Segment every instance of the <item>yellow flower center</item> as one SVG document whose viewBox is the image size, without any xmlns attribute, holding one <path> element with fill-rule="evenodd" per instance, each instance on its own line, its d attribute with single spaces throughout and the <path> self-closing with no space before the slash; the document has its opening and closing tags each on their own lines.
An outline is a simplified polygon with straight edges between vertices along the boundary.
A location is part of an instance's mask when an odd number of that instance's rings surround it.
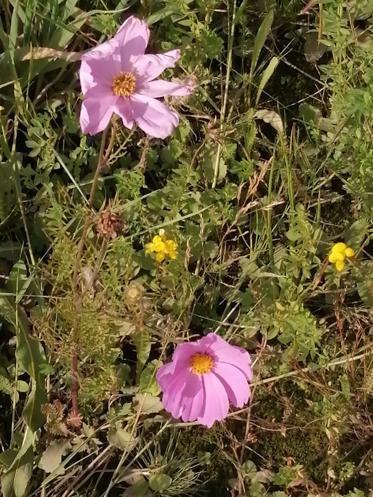
<svg viewBox="0 0 373 497">
<path fill-rule="evenodd" d="M 116 96 L 125 97 L 129 97 L 135 93 L 136 85 L 136 77 L 130 72 L 122 72 L 113 79 L 112 88 L 113 92 Z"/>
<path fill-rule="evenodd" d="M 213 358 L 210 355 L 201 353 L 197 353 L 192 356 L 190 360 L 190 365 L 191 369 L 194 374 L 205 374 L 211 372 L 212 368 L 213 368 L 214 364 Z"/>
</svg>

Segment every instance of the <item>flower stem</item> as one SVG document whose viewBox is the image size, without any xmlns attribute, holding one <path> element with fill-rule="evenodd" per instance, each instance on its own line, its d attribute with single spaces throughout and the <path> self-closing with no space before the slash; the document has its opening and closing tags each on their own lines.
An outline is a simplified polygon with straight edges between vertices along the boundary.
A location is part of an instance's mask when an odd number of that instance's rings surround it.
<svg viewBox="0 0 373 497">
<path fill-rule="evenodd" d="M 78 401 L 79 385 L 78 356 L 78 340 L 81 310 L 84 290 L 79 287 L 79 270 L 86 240 L 91 220 L 90 213 L 87 213 L 79 242 L 74 266 L 72 282 L 73 293 L 75 294 L 74 303 L 75 301 L 75 322 L 72 328 L 71 370 L 71 410 L 69 416 L 69 422 L 71 426 L 79 428 L 81 424 L 81 417 L 79 413 L 79 405 Z M 88 208 L 92 209 L 99 178 L 102 168 L 109 156 L 114 143 L 114 128 L 112 131 L 112 137 L 108 148 L 105 155 L 104 153 L 109 127 L 109 125 L 102 134 L 100 148 L 95 172 L 89 196 Z"/>
</svg>

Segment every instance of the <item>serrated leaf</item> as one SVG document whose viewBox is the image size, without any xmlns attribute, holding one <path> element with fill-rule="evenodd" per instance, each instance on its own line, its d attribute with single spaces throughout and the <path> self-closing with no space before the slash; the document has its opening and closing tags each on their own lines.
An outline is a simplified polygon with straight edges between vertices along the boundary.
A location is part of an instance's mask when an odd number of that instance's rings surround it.
<svg viewBox="0 0 373 497">
<path fill-rule="evenodd" d="M 143 414 L 153 414 L 158 413 L 163 410 L 163 405 L 159 398 L 146 393 L 143 394 L 139 393 L 133 398 L 136 404 L 135 408 Z"/>
<path fill-rule="evenodd" d="M 0 392 L 4 393 L 8 395 L 13 395 L 13 386 L 11 381 L 9 380 L 6 369 L 2 367 L 0 367 Z"/>
<path fill-rule="evenodd" d="M 152 490 L 157 492 L 161 492 L 169 488 L 172 483 L 172 478 L 166 474 L 162 473 L 157 473 L 159 474 L 152 475 L 149 480 L 149 485 Z"/>
<path fill-rule="evenodd" d="M 124 429 L 120 427 L 118 422 L 116 427 L 110 429 L 107 437 L 110 444 L 115 447 L 121 450 L 125 450 L 129 452 L 129 451 L 133 449 L 137 443 L 138 439 L 131 434 L 131 433 Z"/>
<path fill-rule="evenodd" d="M 62 465 L 60 469 L 58 469 L 61 463 L 62 457 L 66 451 L 66 449 L 70 447 L 70 443 L 64 440 L 54 440 L 45 450 L 42 455 L 38 464 L 38 467 L 48 473 L 56 472 L 55 474 L 60 475 L 65 473 L 65 469 Z"/>
</svg>

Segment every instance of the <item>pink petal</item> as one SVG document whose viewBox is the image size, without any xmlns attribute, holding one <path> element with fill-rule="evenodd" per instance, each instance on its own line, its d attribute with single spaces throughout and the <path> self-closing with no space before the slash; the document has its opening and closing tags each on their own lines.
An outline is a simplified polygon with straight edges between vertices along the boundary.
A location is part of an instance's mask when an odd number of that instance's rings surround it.
<svg viewBox="0 0 373 497">
<path fill-rule="evenodd" d="M 113 39 L 120 47 L 122 55 L 128 58 L 133 55 L 143 55 L 148 44 L 149 36 L 149 29 L 147 23 L 133 16 L 131 16 L 121 25 Z"/>
<path fill-rule="evenodd" d="M 114 44 L 112 39 L 110 39 L 86 51 L 82 54 L 82 60 L 95 59 L 101 59 L 105 57 L 109 56 L 112 54 L 116 47 L 116 43 L 115 42 Z"/>
<path fill-rule="evenodd" d="M 167 95 L 174 96 L 183 96 L 192 94 L 192 89 L 184 85 L 177 83 L 167 81 L 163 80 L 155 80 L 141 84 L 137 91 L 139 93 L 150 97 L 157 98 L 163 97 Z"/>
<path fill-rule="evenodd" d="M 202 415 L 198 417 L 198 422 L 208 427 L 211 427 L 215 421 L 221 421 L 227 416 L 229 408 L 229 403 L 227 393 L 223 385 L 215 374 L 211 373 L 202 376 L 203 386 L 204 384 L 205 400 Z"/>
<path fill-rule="evenodd" d="M 153 80 L 159 76 L 166 68 L 174 67 L 180 56 L 180 50 L 176 49 L 162 54 L 147 54 L 134 58 L 132 61 L 134 71 L 137 75 L 139 86 L 145 82 Z"/>
<path fill-rule="evenodd" d="M 85 98 L 82 104 L 80 115 L 80 125 L 83 133 L 93 135 L 103 131 L 109 124 L 118 97 L 111 95 L 102 94 L 101 98 L 97 97 Z"/>
<path fill-rule="evenodd" d="M 223 362 L 228 364 L 232 364 L 241 370 L 248 380 L 251 381 L 253 375 L 251 365 L 251 359 L 249 353 L 245 350 L 243 348 L 231 345 L 223 339 L 214 333 L 210 333 L 205 337 L 201 339 L 201 346 L 207 347 L 209 349 L 213 352 L 219 362 Z"/>
<path fill-rule="evenodd" d="M 123 124 L 126 128 L 131 129 L 133 128 L 134 121 L 133 116 L 133 111 L 130 103 L 128 98 L 119 98 L 115 107 L 114 112 L 119 115 L 122 119 Z"/>
<path fill-rule="evenodd" d="M 203 410 L 205 397 L 205 394 L 202 382 L 201 376 L 192 374 L 184 390 L 182 399 L 183 409 L 181 417 L 184 422 L 189 421 L 194 421 L 203 414 Z"/>
<path fill-rule="evenodd" d="M 147 134 L 152 137 L 161 138 L 165 138 L 171 134 L 177 126 L 179 121 L 179 118 L 177 114 L 169 109 L 165 104 L 155 99 L 141 95 L 136 94 L 130 98 L 131 104 L 133 111 L 133 117 L 138 126 Z"/>
<path fill-rule="evenodd" d="M 243 407 L 248 401 L 250 394 L 250 389 L 245 376 L 241 370 L 232 365 L 218 362 L 214 368 L 214 373 L 221 381 L 227 393 L 229 401 L 236 407 Z"/>
<path fill-rule="evenodd" d="M 82 92 L 84 94 L 91 88 L 96 85 L 99 85 L 104 87 L 111 91 L 111 88 L 114 77 L 120 73 L 121 69 L 121 65 L 119 55 L 114 53 L 112 56 L 98 59 L 91 57 L 83 56 L 81 63 L 79 74 Z"/>
<path fill-rule="evenodd" d="M 161 390 L 165 390 L 171 379 L 175 369 L 175 365 L 174 361 L 169 363 L 165 364 L 158 369 L 156 373 L 156 378 Z"/>
<path fill-rule="evenodd" d="M 176 362 L 184 367 L 188 367 L 190 358 L 193 354 L 198 353 L 200 349 L 197 342 L 185 342 L 187 343 L 182 343 L 177 346 L 175 350 L 172 358 L 174 362 Z"/>
<path fill-rule="evenodd" d="M 173 354 L 172 361 L 164 365 L 159 368 L 156 375 L 158 382 L 163 391 L 167 386 L 168 382 L 172 379 L 172 375 L 181 370 L 184 370 L 185 372 L 189 372 L 189 362 L 191 356 L 199 351 L 198 343 L 194 342 L 185 342 L 187 343 L 182 343 L 177 346 Z"/>
<path fill-rule="evenodd" d="M 175 418 L 180 418 L 183 409 L 182 398 L 184 389 L 192 374 L 183 370 L 181 370 L 170 378 L 168 384 L 165 388 L 162 399 L 163 407 Z"/>
</svg>

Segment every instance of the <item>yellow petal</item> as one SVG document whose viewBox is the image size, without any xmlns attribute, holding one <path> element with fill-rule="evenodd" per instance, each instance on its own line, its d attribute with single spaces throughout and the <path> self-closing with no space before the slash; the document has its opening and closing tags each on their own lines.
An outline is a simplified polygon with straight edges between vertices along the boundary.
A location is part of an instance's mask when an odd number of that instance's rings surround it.
<svg viewBox="0 0 373 497">
<path fill-rule="evenodd" d="M 331 252 L 328 257 L 329 262 L 333 264 L 337 262 L 337 260 L 336 253 L 332 252 Z"/>
<path fill-rule="evenodd" d="M 337 242 L 332 248 L 332 252 L 343 253 L 343 255 L 347 247 L 345 243 L 341 242 Z"/>
<path fill-rule="evenodd" d="M 150 242 L 145 245 L 145 253 L 148 254 L 149 254 L 154 251 L 154 244 L 151 242 Z"/>
<path fill-rule="evenodd" d="M 157 235 L 153 237 L 152 241 L 154 244 L 163 243 L 163 242 L 162 238 L 158 235 Z"/>
<path fill-rule="evenodd" d="M 355 252 L 352 248 L 348 247 L 347 247 L 345 251 L 345 255 L 350 258 L 350 257 L 354 257 L 355 256 Z"/>
<path fill-rule="evenodd" d="M 165 257 L 165 256 L 164 252 L 158 252 L 155 257 L 156 262 L 160 263 L 164 261 Z"/>
<path fill-rule="evenodd" d="M 337 271 L 339 272 L 343 271 L 344 267 L 345 267 L 345 263 L 344 260 L 338 260 L 337 262 L 336 260 L 335 266 Z"/>
<path fill-rule="evenodd" d="M 332 252 L 329 257 L 329 261 L 333 263 L 335 263 L 339 261 L 342 262 L 345 260 L 345 254 L 343 253 L 336 252 Z"/>
<path fill-rule="evenodd" d="M 154 251 L 157 252 L 166 252 L 166 248 L 164 242 L 163 243 L 162 241 L 155 244 L 154 245 Z"/>
<path fill-rule="evenodd" d="M 177 248 L 177 245 L 175 241 L 171 240 L 166 240 L 165 243 L 166 250 L 170 253 L 173 252 L 175 252 Z"/>
<path fill-rule="evenodd" d="M 171 251 L 173 252 L 169 252 L 169 255 L 168 253 L 170 259 L 175 260 L 177 256 L 176 251 Z"/>
</svg>

